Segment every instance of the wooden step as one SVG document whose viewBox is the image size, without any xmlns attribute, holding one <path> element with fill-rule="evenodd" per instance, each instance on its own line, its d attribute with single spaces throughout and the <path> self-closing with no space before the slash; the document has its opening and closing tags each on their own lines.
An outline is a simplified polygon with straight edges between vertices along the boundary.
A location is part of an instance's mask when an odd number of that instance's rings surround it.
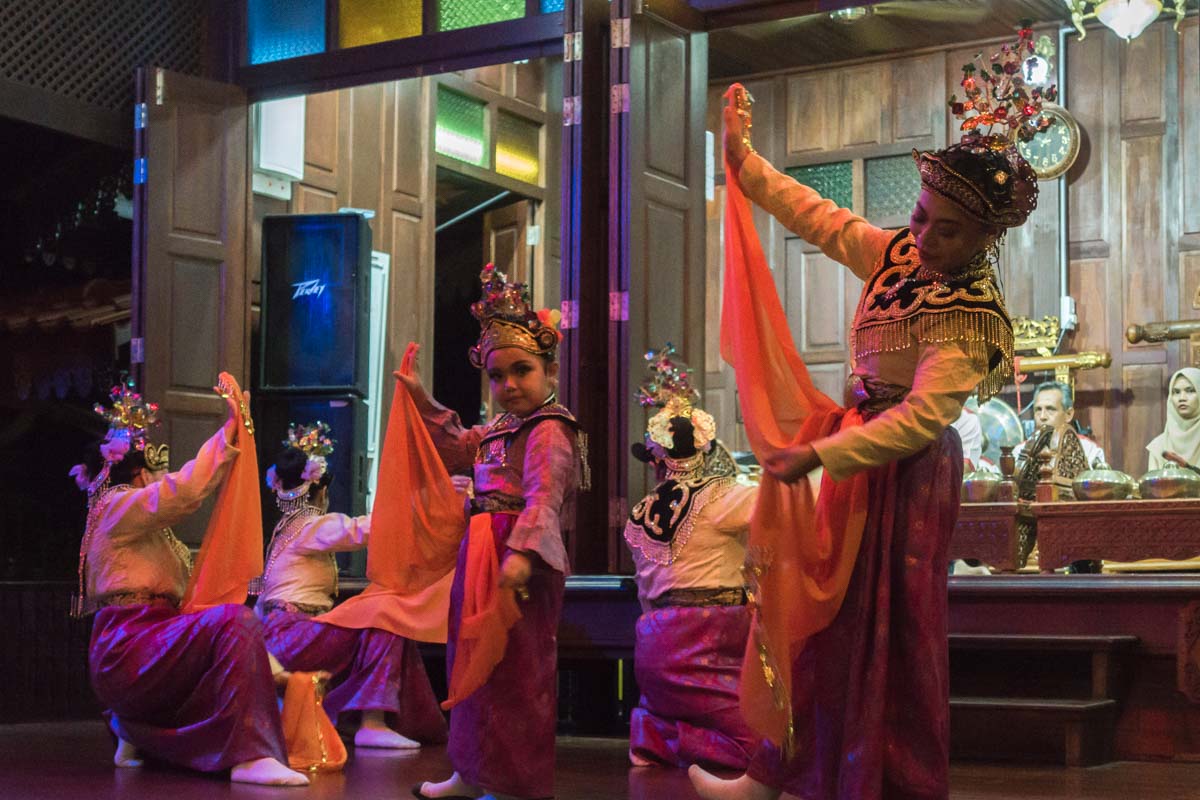
<svg viewBox="0 0 1200 800">
<path fill-rule="evenodd" d="M 1006 650 L 1058 652 L 1064 651 L 1107 652 L 1127 652 L 1136 646 L 1139 640 L 1135 636 L 1043 635 L 1004 634 L 949 634 L 949 642 L 951 650 L 975 650 L 979 651 Z"/>
<path fill-rule="evenodd" d="M 1020 758 L 1046 759 L 1048 748 L 1038 746 L 1039 742 L 1056 743 L 1057 736 L 1061 735 L 1063 762 L 1068 766 L 1089 766 L 1110 761 L 1117 702 L 1107 699 L 1080 700 L 1000 697 L 951 697 L 951 743 L 958 756 L 979 757 L 991 759 Z"/>
</svg>

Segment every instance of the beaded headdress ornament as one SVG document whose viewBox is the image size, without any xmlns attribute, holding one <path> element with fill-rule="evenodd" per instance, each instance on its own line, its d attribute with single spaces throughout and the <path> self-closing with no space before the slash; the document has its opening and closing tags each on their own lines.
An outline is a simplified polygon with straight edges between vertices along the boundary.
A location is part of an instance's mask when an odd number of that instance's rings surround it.
<svg viewBox="0 0 1200 800">
<path fill-rule="evenodd" d="M 636 398 L 643 407 L 656 407 L 661 409 L 651 417 L 647 425 L 647 438 L 666 452 L 676 447 L 670 423 L 673 418 L 684 417 L 692 421 L 695 449 L 702 454 L 716 437 L 715 419 L 699 407 L 700 394 L 691 384 L 691 369 L 676 354 L 676 348 L 669 342 L 658 350 L 646 352 L 645 358 L 649 375 L 639 388 Z"/>
<path fill-rule="evenodd" d="M 473 367 L 483 369 L 492 350 L 507 347 L 516 347 L 534 355 L 552 355 L 563 337 L 557 328 L 561 313 L 556 309 L 532 310 L 526 286 L 521 283 L 508 283 L 506 275 L 488 263 L 480 274 L 482 298 L 471 305 L 471 313 L 480 323 L 481 331 L 478 343 L 469 350 L 469 360 Z"/>
<path fill-rule="evenodd" d="M 327 457 L 333 453 L 336 442 L 331 437 L 331 427 L 318 419 L 313 425 L 290 423 L 287 438 L 282 442 L 283 446 L 299 449 L 307 456 L 307 463 L 301 475 L 302 482 L 298 486 L 285 490 L 277 474 L 276 465 L 272 465 L 266 472 L 266 484 L 282 502 L 289 502 L 306 497 L 312 485 L 320 480 L 327 473 Z"/>
<path fill-rule="evenodd" d="M 1037 206 L 1038 189 L 1035 171 L 1018 151 L 1015 143 L 1029 140 L 1052 125 L 1052 120 L 1042 115 L 1043 102 L 1053 102 L 1057 97 L 1056 86 L 1030 87 L 1024 81 L 1024 63 L 1035 56 L 1034 34 L 1027 21 L 1022 23 L 1016 43 L 1003 45 L 984 65 L 981 55 L 962 67 L 964 99 L 952 95 L 948 103 L 954 117 L 961 120 L 960 129 L 966 133 L 960 142 L 938 151 L 912 152 L 925 188 L 952 202 L 985 225 L 1009 229 L 1023 224 Z"/>
<path fill-rule="evenodd" d="M 147 441 L 149 428 L 160 423 L 158 404 L 148 402 L 133 389 L 135 385 L 132 379 L 127 378 L 110 390 L 111 406 L 107 407 L 101 403 L 94 404 L 93 410 L 107 422 L 109 427 L 100 451 L 105 463 L 98 476 L 90 476 L 84 463 L 75 465 L 69 473 L 81 490 L 94 494 L 107 479 L 112 465 L 121 462 L 132 448 L 142 453 L 147 468 L 151 472 L 159 472 L 167 469 L 169 458 L 169 446 L 165 444 L 154 446 Z"/>
</svg>

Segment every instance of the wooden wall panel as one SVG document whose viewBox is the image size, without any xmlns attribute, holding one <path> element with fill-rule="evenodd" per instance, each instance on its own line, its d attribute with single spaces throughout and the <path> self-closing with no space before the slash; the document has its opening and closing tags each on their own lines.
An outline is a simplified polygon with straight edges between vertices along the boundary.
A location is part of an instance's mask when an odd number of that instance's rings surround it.
<svg viewBox="0 0 1200 800">
<path fill-rule="evenodd" d="M 801 352 L 810 357 L 818 352 L 832 355 L 840 361 L 847 357 L 847 332 L 849 321 L 845 314 L 845 305 L 841 301 L 845 293 L 845 276 L 849 273 L 846 268 L 821 253 L 811 253 L 804 256 L 800 277 L 800 306 L 803 311 L 802 324 L 794 332 L 799 334 Z"/>
<path fill-rule="evenodd" d="M 1141 35 L 1123 46 L 1121 64 L 1121 121 L 1127 123 L 1165 122 L 1165 107 L 1163 93 L 1163 81 L 1165 74 L 1165 61 L 1166 35 L 1175 35 L 1167 25 L 1152 25 Z"/>
<path fill-rule="evenodd" d="M 1200 19 L 1192 17 L 1181 28 L 1178 71 L 1180 85 L 1179 101 L 1181 166 L 1183 201 L 1182 206 L 1182 233 L 1200 236 Z M 1185 283 L 1184 288 L 1197 285 Z"/>
<path fill-rule="evenodd" d="M 342 122 L 340 111 L 341 102 L 338 91 L 332 91 L 306 96 L 305 143 L 305 180 L 314 180 L 318 174 L 336 180 L 338 170 L 339 156 L 340 126 Z"/>
<path fill-rule="evenodd" d="M 1106 59 L 1112 54 L 1112 43 L 1107 36 L 1087 36 L 1083 41 L 1073 37 L 1068 41 L 1069 79 L 1067 99 L 1069 109 L 1078 122 L 1081 132 L 1081 147 L 1077 160 L 1069 173 L 1069 229 L 1074 258 L 1082 250 L 1093 256 L 1107 255 L 1109 230 L 1108 158 L 1108 130 L 1115 111 L 1108 100 L 1113 92 L 1106 90 Z"/>
<path fill-rule="evenodd" d="M 1161 185 L 1164 179 L 1162 137 L 1142 137 L 1123 141 L 1123 191 L 1124 223 L 1122 232 L 1124 244 L 1124 304 L 1125 318 L 1134 321 L 1163 319 L 1174 312 L 1174 303 L 1165 303 L 1166 278 L 1171 272 L 1166 267 L 1166 253 L 1164 238 L 1164 211 Z"/>
<path fill-rule="evenodd" d="M 350 169 L 349 191 L 344 206 L 374 211 L 375 215 L 369 221 L 373 236 L 373 248 L 378 250 L 383 242 L 382 222 L 387 218 L 379 214 L 383 198 L 383 176 L 391 172 L 384 169 L 384 105 L 386 84 L 374 84 L 349 90 L 353 124 L 351 133 L 348 158 Z"/>
<path fill-rule="evenodd" d="M 840 136 L 839 115 L 833 111 L 839 107 L 838 88 L 835 72 L 820 72 L 786 78 L 786 151 L 788 155 L 821 152 L 836 148 Z M 770 129 L 761 122 L 762 115 L 767 114 L 769 119 L 778 117 L 757 103 L 754 109 L 755 127 L 753 134 L 756 140 Z M 751 90 L 757 102 L 762 94 Z"/>
<path fill-rule="evenodd" d="M 311 214 L 316 213 L 335 213 L 339 206 L 337 195 L 326 190 L 302 184 L 295 184 L 293 188 L 293 213 Z"/>
<path fill-rule="evenodd" d="M 220 341 L 222 320 L 219 305 L 214 302 L 197 302 L 202 298 L 219 298 L 225 281 L 225 265 L 196 259 L 176 258 L 171 262 L 171 340 L 170 383 L 175 388 L 206 392 L 210 390 L 215 376 L 226 368 L 221 359 L 227 355 L 222 348 L 214 348 L 212 343 Z"/>
<path fill-rule="evenodd" d="M 923 146 L 926 141 L 939 137 L 939 144 L 943 141 L 940 136 L 944 128 L 941 121 L 945 118 L 944 103 L 948 94 L 945 83 L 945 54 L 939 52 L 891 63 L 892 142 L 913 142 L 915 146 Z"/>
<path fill-rule="evenodd" d="M 887 63 L 873 63 L 857 67 L 843 69 L 837 72 L 841 115 L 840 135 L 837 141 L 839 147 L 844 148 L 883 144 L 890 141 L 890 102 L 879 102 L 890 95 L 890 69 Z"/>
<path fill-rule="evenodd" d="M 424 120 L 422 114 L 422 80 L 407 80 L 391 83 L 392 100 L 390 107 L 391 184 L 392 204 L 407 202 L 417 204 L 409 210 L 419 213 L 427 181 L 425 155 L 425 150 L 423 146 Z"/>
<path fill-rule="evenodd" d="M 1166 364 L 1132 364 L 1124 367 L 1121 374 L 1123 390 L 1128 402 L 1124 417 L 1124 441 L 1125 449 L 1123 464 L 1127 472 L 1140 476 L 1148 469 L 1148 455 L 1144 445 L 1164 430 L 1166 385 L 1169 375 Z"/>
<path fill-rule="evenodd" d="M 652 25 L 647 32 L 646 97 L 647 107 L 654 110 L 654 115 L 663 120 L 682 120 L 686 118 L 687 96 L 679 89 L 687 83 L 687 59 L 688 49 L 686 41 L 664 28 Z M 675 124 L 648 125 L 643 156 L 647 168 L 682 183 L 686 182 L 687 161 L 690 155 L 679 140 L 680 130 Z"/>
</svg>

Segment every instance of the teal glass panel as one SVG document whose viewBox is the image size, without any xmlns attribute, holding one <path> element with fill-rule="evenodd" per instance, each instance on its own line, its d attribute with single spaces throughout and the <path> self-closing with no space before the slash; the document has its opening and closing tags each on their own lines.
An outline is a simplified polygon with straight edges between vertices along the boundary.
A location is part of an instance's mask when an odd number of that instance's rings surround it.
<svg viewBox="0 0 1200 800">
<path fill-rule="evenodd" d="M 844 208 L 853 208 L 853 175 L 852 162 L 845 161 L 788 168 L 786 173 L 798 181 L 812 188 L 824 197 Z"/>
<path fill-rule="evenodd" d="M 870 220 L 884 220 L 909 217 L 921 190 L 919 173 L 910 154 L 866 160 L 866 217 Z"/>
<path fill-rule="evenodd" d="M 486 125 L 486 105 L 482 102 L 449 89 L 443 86 L 438 86 L 435 140 L 435 151 L 441 154 L 482 167 L 488 167 L 488 143 Z"/>
<path fill-rule="evenodd" d="M 325 51 L 326 17 L 326 0 L 250 0 L 247 4 L 247 52 L 249 64 L 258 64 L 293 58 Z"/>
<path fill-rule="evenodd" d="M 438 31 L 455 30 L 522 18 L 525 16 L 525 0 L 438 0 Z"/>
<path fill-rule="evenodd" d="M 541 0 L 540 7 L 541 13 L 561 13 L 564 9 L 564 4 L 565 0 Z"/>
</svg>

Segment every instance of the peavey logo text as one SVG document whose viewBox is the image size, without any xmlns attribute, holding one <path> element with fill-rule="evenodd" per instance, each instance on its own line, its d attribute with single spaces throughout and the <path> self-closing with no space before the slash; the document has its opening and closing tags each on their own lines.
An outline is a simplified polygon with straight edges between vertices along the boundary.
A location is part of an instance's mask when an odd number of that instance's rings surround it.
<svg viewBox="0 0 1200 800">
<path fill-rule="evenodd" d="M 295 291 L 292 298 L 295 299 L 305 296 L 321 296 L 324 292 L 326 288 L 326 284 L 321 283 L 319 279 L 310 280 L 294 283 Z"/>
</svg>

